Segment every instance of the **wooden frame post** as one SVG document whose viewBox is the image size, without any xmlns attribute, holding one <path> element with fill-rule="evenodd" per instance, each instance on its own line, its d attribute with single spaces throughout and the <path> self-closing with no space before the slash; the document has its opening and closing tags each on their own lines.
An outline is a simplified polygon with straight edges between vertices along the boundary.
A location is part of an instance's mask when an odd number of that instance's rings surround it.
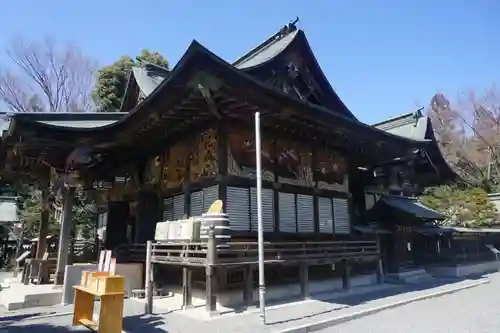
<svg viewBox="0 0 500 333">
<path fill-rule="evenodd" d="M 350 285 L 350 267 L 349 263 L 347 259 L 343 259 L 342 262 L 342 285 L 344 290 L 349 290 L 351 286 Z"/>
<path fill-rule="evenodd" d="M 301 297 L 306 300 L 309 296 L 309 282 L 308 284 L 309 277 L 309 266 L 306 264 L 301 264 L 300 267 L 300 281 Z"/>
<path fill-rule="evenodd" d="M 183 302 L 182 309 L 188 309 L 193 307 L 192 302 L 192 268 L 190 267 L 184 267 L 182 268 L 183 272 L 183 279 L 182 283 L 183 283 L 182 287 L 183 295 Z"/>
<path fill-rule="evenodd" d="M 384 281 L 384 274 L 383 269 L 382 256 L 380 244 L 380 238 L 378 234 L 376 234 L 377 250 L 378 258 L 376 264 L 377 264 L 376 271 L 377 280 L 377 284 L 382 284 Z"/>
<path fill-rule="evenodd" d="M 243 295 L 244 303 L 247 307 L 248 306 L 252 305 L 254 303 L 253 290 L 254 292 L 253 285 L 253 270 L 254 272 L 252 265 L 246 265 L 245 268 L 245 281 Z"/>
<path fill-rule="evenodd" d="M 217 304 L 216 306 L 217 298 L 216 292 L 217 290 L 217 279 L 214 266 L 217 260 L 217 253 L 215 233 L 214 227 L 215 226 L 211 225 L 208 232 L 207 256 L 206 271 L 206 309 L 209 314 L 216 314 L 217 310 Z"/>
<path fill-rule="evenodd" d="M 38 244 L 36 254 L 36 259 L 42 259 L 44 255 L 47 250 L 47 240 L 49 228 L 50 209 L 49 196 L 48 184 L 43 184 L 41 190 L 41 204 L 42 208 L 40 214 L 40 225 L 38 239 Z"/>
<path fill-rule="evenodd" d="M 75 192 L 75 187 L 69 187 L 63 191 L 64 200 L 63 207 L 63 220 L 61 224 L 58 251 L 57 264 L 55 280 L 55 284 L 58 285 L 63 284 L 65 271 L 66 266 L 68 262 L 70 243 L 70 239 L 72 228 L 72 211 L 74 202 Z"/>
</svg>

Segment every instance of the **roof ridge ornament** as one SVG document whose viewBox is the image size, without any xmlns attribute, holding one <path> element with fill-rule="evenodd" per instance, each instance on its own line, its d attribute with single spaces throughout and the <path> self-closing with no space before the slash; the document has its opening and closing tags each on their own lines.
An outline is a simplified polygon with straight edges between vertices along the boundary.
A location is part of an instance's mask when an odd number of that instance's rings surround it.
<svg viewBox="0 0 500 333">
<path fill-rule="evenodd" d="M 276 38 L 281 38 L 290 33 L 298 29 L 297 28 L 296 24 L 299 22 L 299 17 L 297 16 L 295 19 L 295 20 L 289 22 L 289 23 L 282 27 L 282 29 L 277 33 Z"/>
</svg>

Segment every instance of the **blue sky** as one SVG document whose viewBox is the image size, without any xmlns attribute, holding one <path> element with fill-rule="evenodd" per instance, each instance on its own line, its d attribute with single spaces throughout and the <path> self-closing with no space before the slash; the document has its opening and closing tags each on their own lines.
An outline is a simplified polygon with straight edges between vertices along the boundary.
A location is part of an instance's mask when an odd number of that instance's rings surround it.
<svg viewBox="0 0 500 333">
<path fill-rule="evenodd" d="M 419 105 L 426 106 L 434 92 L 443 92 L 453 98 L 461 91 L 469 89 L 480 90 L 500 82 L 500 0 L 356 0 L 263 0 L 241 1 L 215 0 L 209 1 L 193 0 L 173 1 L 89 0 L 85 1 L 55 0 L 0 0 L 0 48 L 4 48 L 13 37 L 20 36 L 29 39 L 38 39 L 49 36 L 61 41 L 77 42 L 85 53 L 99 61 L 102 65 L 111 63 L 122 54 L 135 56 L 143 47 L 166 55 L 172 66 L 179 59 L 191 41 L 195 39 L 227 61 L 232 61 L 274 33 L 283 25 L 299 16 L 299 27 L 304 30 L 323 70 L 340 97 L 360 120 L 370 123 L 414 109 Z M 5 60 L 0 54 L 0 65 Z"/>
</svg>

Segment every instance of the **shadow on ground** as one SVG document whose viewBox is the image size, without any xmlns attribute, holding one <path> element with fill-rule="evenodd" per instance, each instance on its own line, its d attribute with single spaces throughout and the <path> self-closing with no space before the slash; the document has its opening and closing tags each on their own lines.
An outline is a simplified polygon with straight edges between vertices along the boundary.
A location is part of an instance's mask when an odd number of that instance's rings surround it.
<svg viewBox="0 0 500 333">
<path fill-rule="evenodd" d="M 44 312 L 42 313 L 33 313 L 14 315 L 9 315 L 2 317 L 0 317 L 0 325 L 4 322 L 11 322 L 23 320 L 28 319 L 35 317 L 50 315 L 56 313 L 54 312 Z"/>
<path fill-rule="evenodd" d="M 334 313 L 339 310 L 376 300 L 394 296 L 405 293 L 422 291 L 466 280 L 478 280 L 485 277 L 483 275 L 476 275 L 463 278 L 440 278 L 418 283 L 401 285 L 397 285 L 391 288 L 379 290 L 361 294 L 338 296 L 336 297 L 331 294 L 323 294 L 311 295 L 309 299 L 333 304 L 337 306 L 330 308 L 328 308 L 323 311 L 316 312 L 282 320 L 268 322 L 267 325 L 273 325 L 292 322 L 314 317 L 326 313 Z M 290 303 L 298 299 L 287 301 L 286 303 Z"/>
<path fill-rule="evenodd" d="M 47 320 L 53 321 L 57 321 L 60 323 L 43 323 L 27 320 L 24 321 L 18 318 L 11 320 L 10 318 L 0 321 L 0 332 L 5 333 L 27 333 L 31 332 L 35 333 L 63 333 L 70 332 L 74 333 L 89 332 L 89 330 L 82 326 L 71 326 L 69 316 L 65 316 L 60 319 L 51 318 Z M 154 333 L 167 333 L 169 332 L 158 327 L 159 326 L 165 324 L 165 318 L 160 316 L 154 315 L 145 316 L 141 315 L 129 316 L 123 319 L 123 330 L 127 332 Z"/>
<path fill-rule="evenodd" d="M 21 324 L 10 322 L 11 323 L 3 322 L 0 325 L 0 331 L 3 333 L 27 333 L 31 332 L 42 333 L 64 333 L 68 332 L 77 333 L 89 332 L 87 328 L 81 327 L 76 327 L 60 326 L 49 324 L 35 323 L 37 324 L 30 324 L 27 322 Z"/>
</svg>

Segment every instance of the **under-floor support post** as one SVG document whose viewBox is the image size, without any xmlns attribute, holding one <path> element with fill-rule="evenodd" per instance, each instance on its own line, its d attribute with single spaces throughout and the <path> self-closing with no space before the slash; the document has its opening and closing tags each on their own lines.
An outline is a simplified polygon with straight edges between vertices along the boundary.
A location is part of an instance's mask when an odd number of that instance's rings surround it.
<svg viewBox="0 0 500 333">
<path fill-rule="evenodd" d="M 212 315 L 217 313 L 217 308 L 216 301 L 217 303 L 216 291 L 217 279 L 214 267 L 208 266 L 206 268 L 206 309 L 208 313 Z"/>
<path fill-rule="evenodd" d="M 382 284 L 384 281 L 384 277 L 383 266 L 382 259 L 378 259 L 377 262 L 376 272 L 377 278 L 377 282 L 378 284 Z"/>
<path fill-rule="evenodd" d="M 246 265 L 245 268 L 245 281 L 243 295 L 244 300 L 244 304 L 248 306 L 253 304 L 254 302 L 254 295 L 253 270 L 254 272 L 252 265 Z"/>
<path fill-rule="evenodd" d="M 183 267 L 183 279 L 182 283 L 183 283 L 182 287 L 183 293 L 183 304 L 182 308 L 184 309 L 188 309 L 193 307 L 192 302 L 192 268 L 190 267 Z"/>
<path fill-rule="evenodd" d="M 349 263 L 347 259 L 343 259 L 342 264 L 342 285 L 344 290 L 346 290 L 350 289 L 351 285 L 350 284 L 350 267 Z"/>
<path fill-rule="evenodd" d="M 208 232 L 207 254 L 206 267 L 206 308 L 207 312 L 212 315 L 217 313 L 217 308 L 216 304 L 217 300 L 217 278 L 214 265 L 216 264 L 217 260 L 217 248 L 215 234 L 215 230 L 213 225 L 211 225 Z"/>
<path fill-rule="evenodd" d="M 305 264 L 301 264 L 300 267 L 300 283 L 301 297 L 306 300 L 309 296 L 309 282 L 308 284 L 309 276 L 309 266 Z"/>
</svg>

